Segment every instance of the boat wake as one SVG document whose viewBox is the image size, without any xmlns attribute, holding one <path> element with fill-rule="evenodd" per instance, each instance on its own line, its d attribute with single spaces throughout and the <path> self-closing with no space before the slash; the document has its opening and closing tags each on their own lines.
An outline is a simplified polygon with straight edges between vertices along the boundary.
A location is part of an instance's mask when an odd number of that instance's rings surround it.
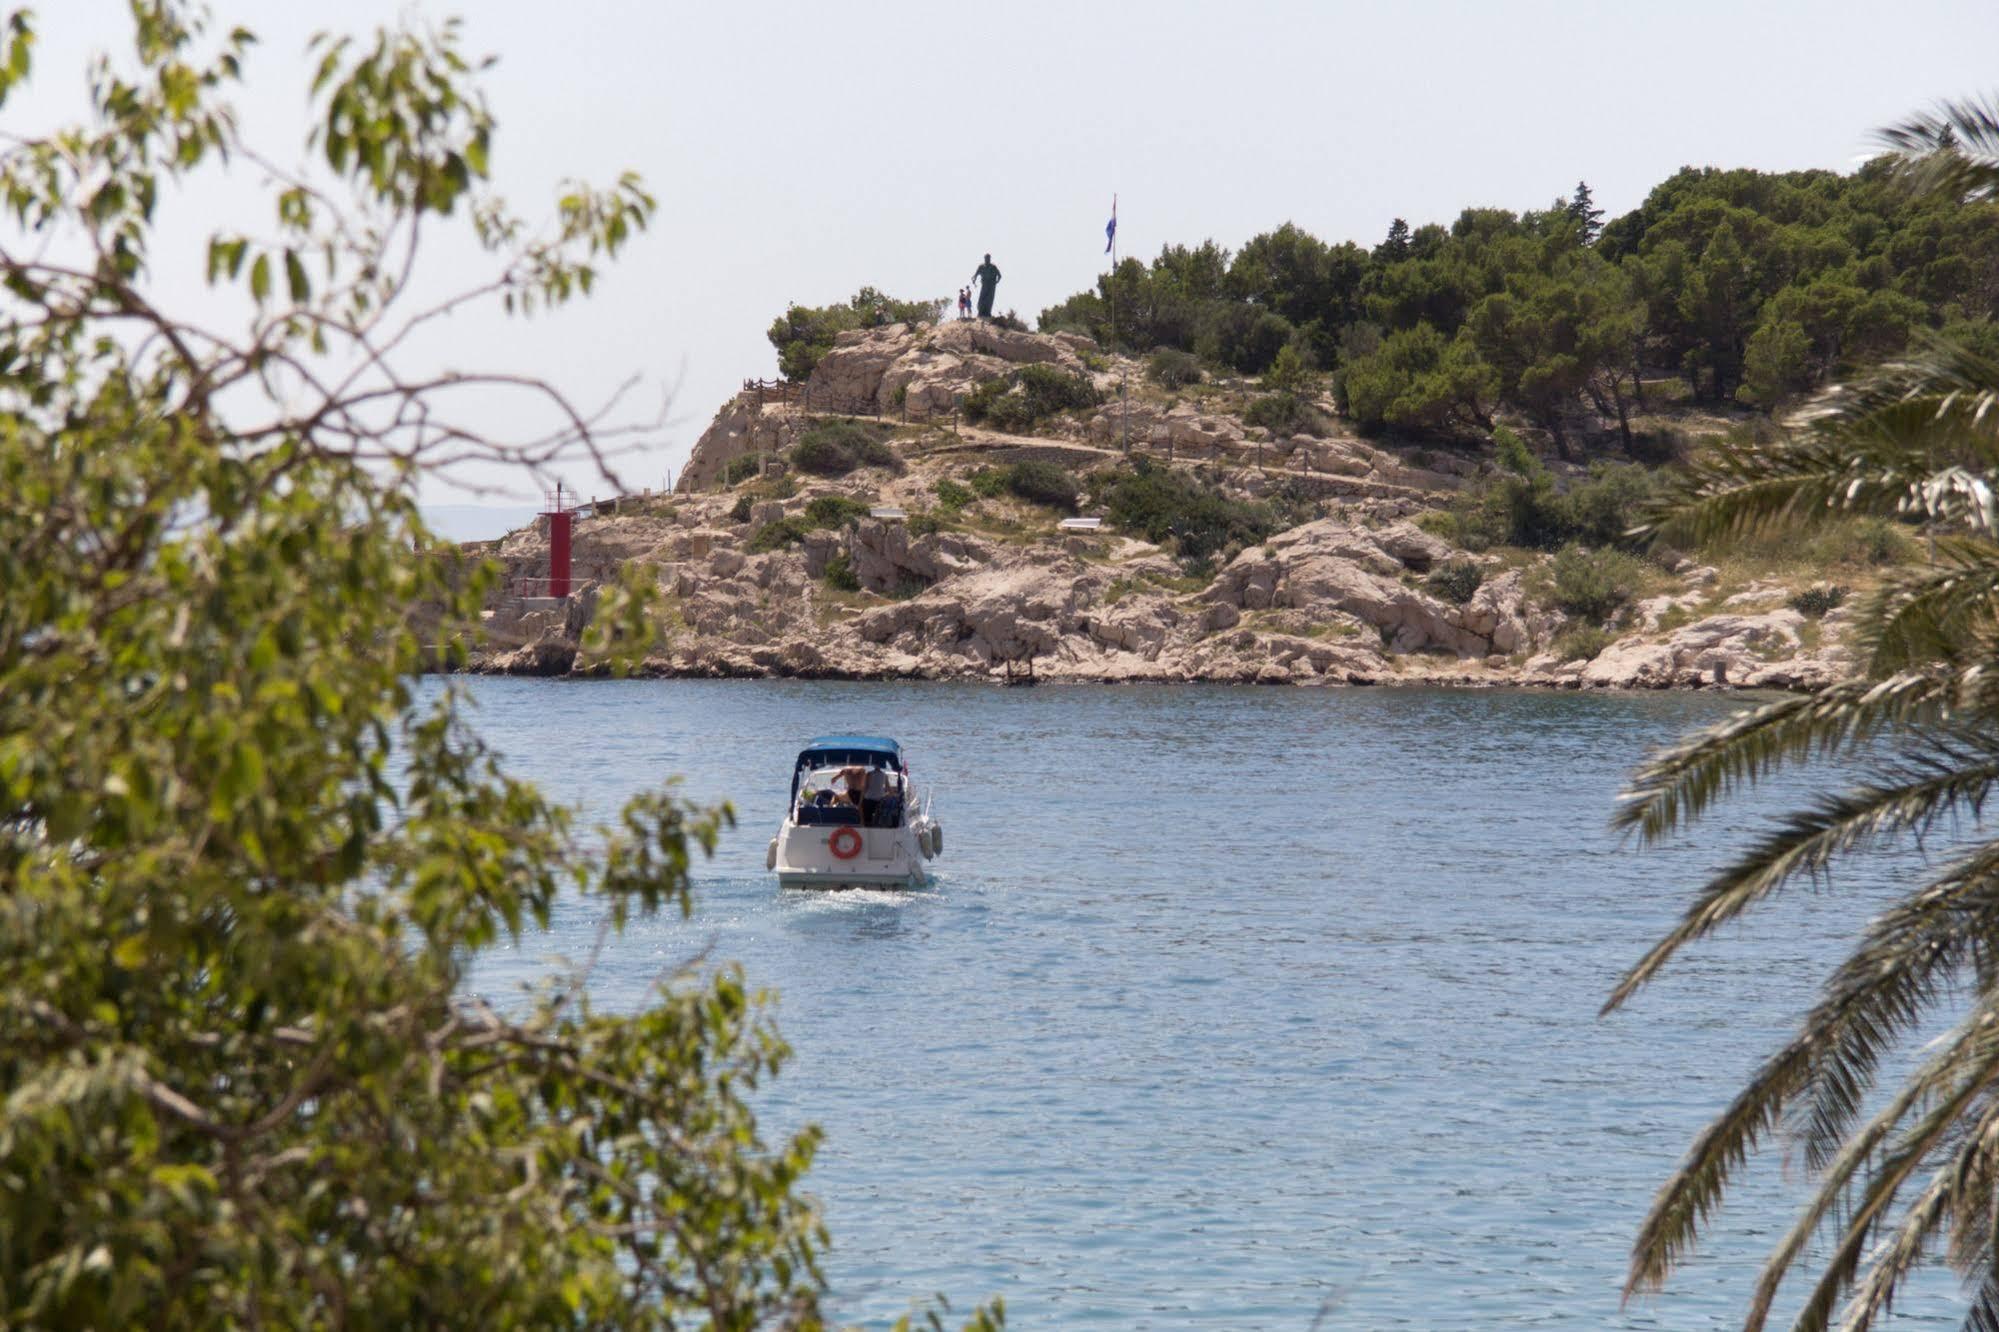
<svg viewBox="0 0 1999 1332">
<path fill-rule="evenodd" d="M 787 904 L 798 910 L 808 912 L 844 912 L 863 908 L 882 907 L 903 908 L 932 897 L 934 893 L 925 890 L 887 889 L 856 887 L 813 891 L 809 894 L 786 894 Z"/>
</svg>

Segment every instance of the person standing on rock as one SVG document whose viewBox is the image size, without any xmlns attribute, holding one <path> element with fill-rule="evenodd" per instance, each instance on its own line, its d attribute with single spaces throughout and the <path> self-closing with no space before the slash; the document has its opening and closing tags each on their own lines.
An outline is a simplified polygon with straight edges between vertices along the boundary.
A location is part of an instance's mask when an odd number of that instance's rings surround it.
<svg viewBox="0 0 1999 1332">
<path fill-rule="evenodd" d="M 997 285 L 1001 277 L 1001 273 L 993 263 L 990 253 L 984 255 L 984 262 L 973 274 L 974 279 L 979 285 L 978 314 L 981 319 L 990 319 Z"/>
</svg>

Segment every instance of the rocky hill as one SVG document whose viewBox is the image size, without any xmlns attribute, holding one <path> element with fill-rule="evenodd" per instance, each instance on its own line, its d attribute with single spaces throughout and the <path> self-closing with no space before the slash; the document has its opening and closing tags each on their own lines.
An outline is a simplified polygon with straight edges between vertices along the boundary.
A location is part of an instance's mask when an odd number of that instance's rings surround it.
<svg viewBox="0 0 1999 1332">
<path fill-rule="evenodd" d="M 1652 565 L 1601 627 L 1563 609 L 1550 555 L 1507 549 L 1467 552 L 1428 528 L 1489 465 L 1474 456 L 1381 448 L 1342 428 L 1322 399 L 1291 429 L 1246 425 L 1251 386 L 1226 381 L 1167 391 L 1078 335 L 1044 336 L 958 322 L 846 333 L 798 390 L 750 390 L 725 404 L 697 444 L 675 495 L 629 500 L 578 517 L 573 558 L 580 591 L 563 604 L 504 595 L 491 606 L 472 670 L 542 674 L 591 670 L 577 648 L 600 585 L 636 562 L 661 591 L 663 645 L 646 663 L 654 674 L 990 679 L 1027 673 L 1044 680 L 1513 684 L 1577 687 L 1815 687 L 1843 676 L 1841 606 L 1794 606 L 1801 576 L 1760 578 L 1674 556 Z M 1087 518 L 1135 461 L 1203 503 L 1280 520 L 1260 537 L 1190 559 L 1192 528 L 1146 535 L 1111 520 L 1095 531 L 1063 529 L 1061 496 L 1020 495 L 1019 476 L 1066 478 Z M 995 393 L 1030 365 L 1095 386 L 1098 405 L 1066 408 L 1015 431 L 967 421 L 966 399 Z M 504 565 L 510 586 L 546 574 L 547 534 L 533 526 L 481 547 Z"/>
</svg>

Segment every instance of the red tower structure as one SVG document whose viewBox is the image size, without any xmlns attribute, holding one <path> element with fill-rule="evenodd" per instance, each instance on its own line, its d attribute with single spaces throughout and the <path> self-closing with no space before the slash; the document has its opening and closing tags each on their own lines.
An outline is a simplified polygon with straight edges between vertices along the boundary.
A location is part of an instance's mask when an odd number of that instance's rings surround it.
<svg viewBox="0 0 1999 1332">
<path fill-rule="evenodd" d="M 570 594 L 572 513 L 562 507 L 561 488 L 558 484 L 552 506 L 543 516 L 547 519 L 549 542 L 549 570 L 547 596 L 554 598 L 565 598 Z"/>
</svg>

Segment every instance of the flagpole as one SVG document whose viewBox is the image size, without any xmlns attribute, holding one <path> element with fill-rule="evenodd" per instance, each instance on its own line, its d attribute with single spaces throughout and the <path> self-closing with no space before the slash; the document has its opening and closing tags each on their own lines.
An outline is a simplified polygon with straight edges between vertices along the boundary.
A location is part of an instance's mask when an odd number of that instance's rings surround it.
<svg viewBox="0 0 1999 1332">
<path fill-rule="evenodd" d="M 1109 288 L 1111 306 L 1112 354 L 1119 355 L 1116 344 L 1117 340 L 1116 278 L 1118 270 L 1118 260 L 1116 248 L 1116 198 L 1114 195 L 1113 216 L 1110 240 L 1112 266 Z M 1120 355 L 1120 392 L 1122 451 L 1127 457 L 1130 452 L 1128 385 L 1128 364 Z"/>
</svg>

